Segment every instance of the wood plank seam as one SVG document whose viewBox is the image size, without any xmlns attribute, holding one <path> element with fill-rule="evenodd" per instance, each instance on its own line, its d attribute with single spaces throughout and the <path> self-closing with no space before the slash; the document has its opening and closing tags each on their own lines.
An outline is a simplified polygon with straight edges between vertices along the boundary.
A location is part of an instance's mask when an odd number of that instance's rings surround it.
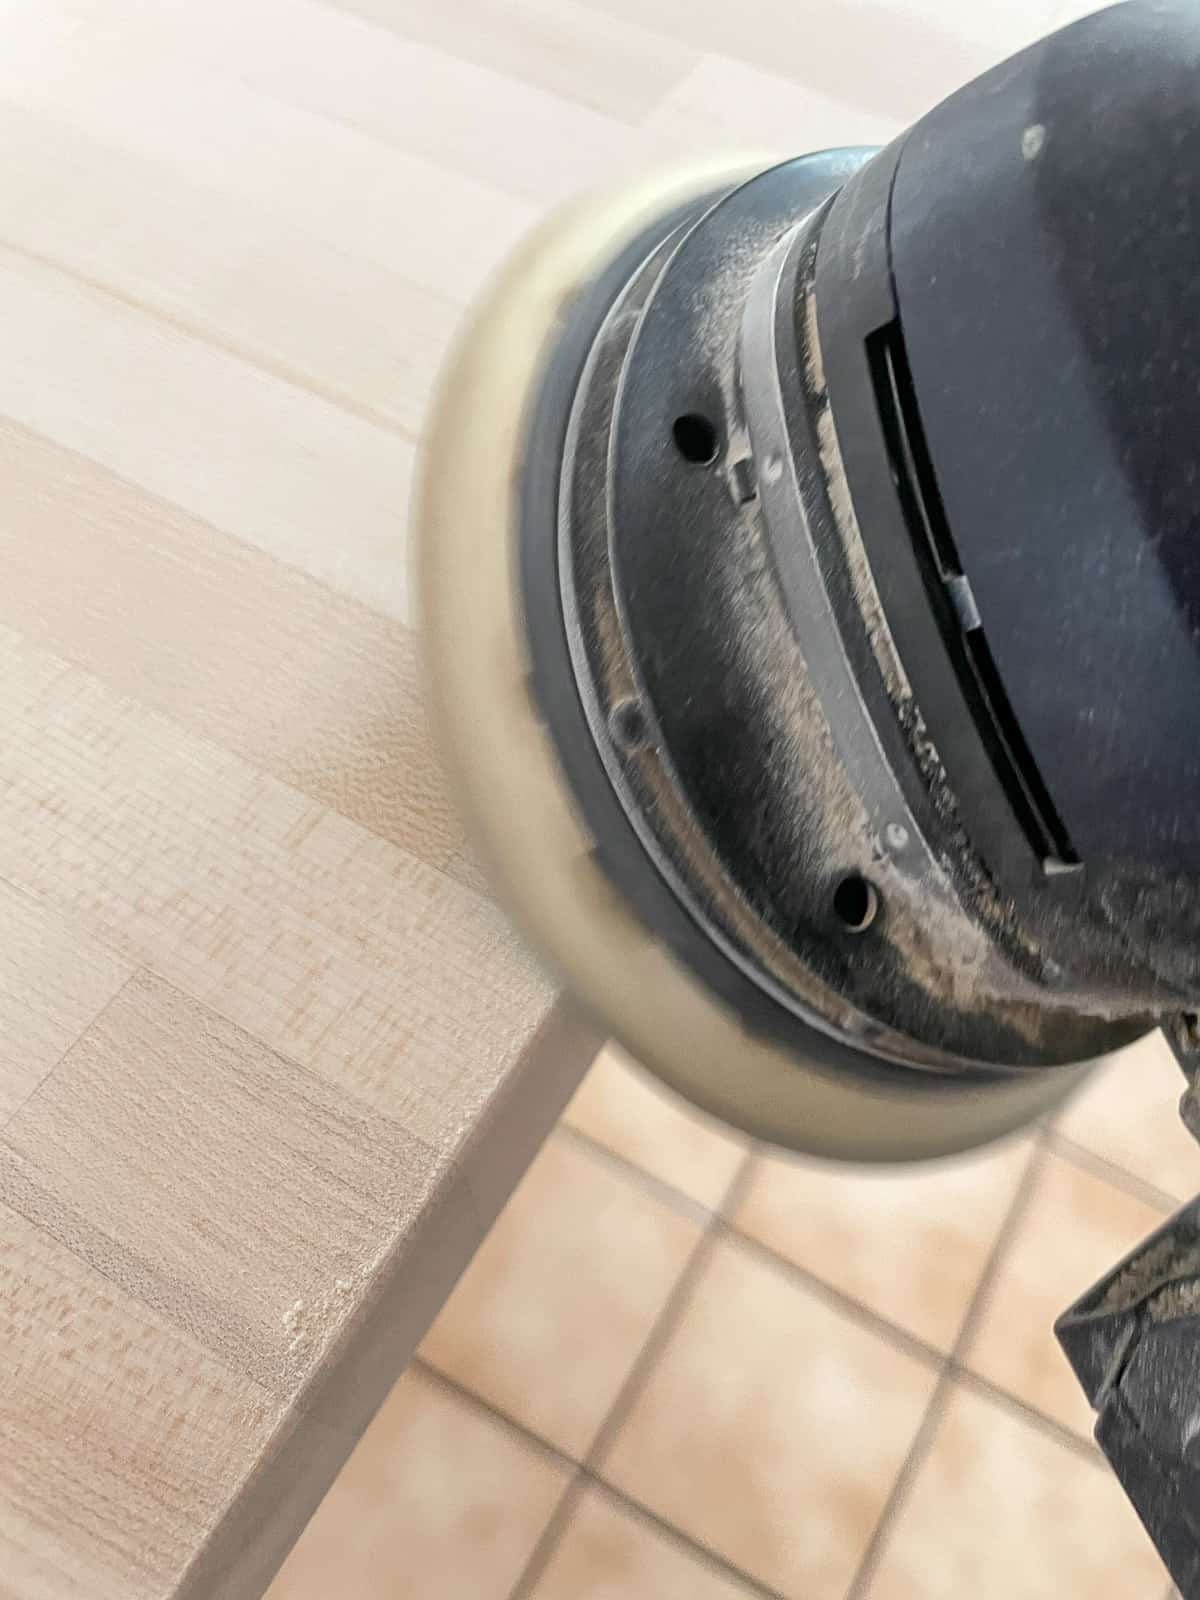
<svg viewBox="0 0 1200 1600">
<path fill-rule="evenodd" d="M 339 1327 L 359 1294 L 367 1293 L 377 1261 L 360 1264 L 352 1280 L 339 1280 L 330 1289 L 324 1309 L 306 1305 L 285 1327 L 290 1336 L 282 1350 L 279 1336 L 266 1341 L 230 1295 L 205 1291 L 204 1285 L 157 1265 L 38 1176 L 38 1166 L 20 1147 L 13 1118 L 0 1136 L 0 1200 L 113 1284 L 127 1298 L 147 1307 L 214 1352 L 231 1371 L 239 1372 L 263 1389 L 283 1397 L 299 1388 L 301 1378 L 321 1356 L 323 1326 Z M 401 1218 L 422 1171 L 433 1171 L 445 1156 L 390 1118 L 364 1103 L 349 1112 L 364 1127 L 369 1116 L 371 1142 L 393 1141 L 404 1170 L 380 1174 L 381 1188 L 371 1197 L 381 1234 L 384 1218 Z M 185 998 L 183 992 L 143 969 L 132 975 L 62 1060 L 61 1069 L 91 1034 L 101 1031 L 113 1012 L 127 1005 L 132 994 L 150 981 L 157 996 Z M 320 1101 L 331 1103 L 331 1086 L 300 1064 L 254 1040 L 300 1088 L 307 1084 Z M 41 1102 L 61 1093 L 52 1071 L 21 1109 L 20 1122 L 37 1123 Z M 247 1031 L 206 1005 L 201 1008 L 230 1035 L 244 1036 Z M 200 1136 L 196 1130 L 180 1129 L 181 1155 Z M 59 1186 L 69 1193 L 76 1175 L 71 1170 L 59 1175 Z M 51 1142 L 66 1157 L 70 1151 L 56 1138 Z"/>
<path fill-rule="evenodd" d="M 120 986 L 78 1029 L 74 1036 L 64 1047 L 56 1061 L 47 1066 L 41 1078 L 22 1099 L 0 1116 L 0 1144 L 2 1144 L 4 1128 L 32 1102 L 43 1085 L 79 1041 L 100 1019 L 136 974 L 135 968 Z M 6 879 L 0 879 L 5 888 L 48 909 L 52 909 L 47 904 Z M 110 946 L 105 945 L 116 960 L 121 960 L 119 953 Z M 3 1195 L 3 1181 L 0 1177 L 0 1195 Z M 93 938 L 93 942 L 100 944 L 105 941 Z"/>
<path fill-rule="evenodd" d="M 0 421 L 0 466 L 8 485 L 8 517 L 0 529 L 7 581 L 0 589 L 0 622 L 172 721 L 179 728 L 232 751 L 258 771 L 276 778 L 381 838 L 440 868 L 462 853 L 462 829 L 447 797 L 427 722 L 417 637 L 409 628 L 352 596 L 337 594 L 309 574 L 152 494 L 100 463 L 20 425 Z M 77 574 L 74 582 L 61 581 L 64 562 Z"/>
<path fill-rule="evenodd" d="M 258 1594 L 254 1572 L 237 1571 L 237 1584 L 231 1586 L 234 1560 L 259 1516 L 269 1517 L 288 1496 L 304 1502 L 303 1514 L 293 1515 L 264 1561 L 264 1580 L 274 1573 L 396 1378 L 566 1103 L 600 1044 L 599 1038 L 572 1004 L 560 999 L 543 1018 L 526 1050 L 526 1072 L 509 1074 L 452 1159 L 441 1168 L 422 1232 L 397 1239 L 377 1266 L 353 1328 L 346 1322 L 326 1346 L 316 1368 L 276 1421 L 269 1444 L 195 1556 L 172 1600 L 250 1600 Z M 333 1453 L 307 1463 L 298 1474 L 295 1458 L 302 1426 L 329 1444 Z"/>
<path fill-rule="evenodd" d="M 134 967 L 114 995 L 87 1021 L 27 1096 L 0 1123 L 0 1147 L 4 1146 L 4 1129 L 34 1103 L 53 1075 L 84 1037 L 97 1025 L 137 979 L 149 977 L 199 1005 L 217 1019 L 240 1031 L 295 1071 L 325 1083 L 307 1062 L 247 1027 L 244 1018 L 178 976 L 171 976 L 149 961 Z M 108 937 L 89 922 L 65 917 L 56 903 L 0 872 L 0 886 L 54 913 L 58 919 L 74 926 L 91 942 L 101 945 L 119 961 L 127 960 L 127 953 L 120 942 Z M 390 1115 L 371 1099 L 346 1088 L 345 1093 L 364 1112 L 369 1112 L 373 1120 L 415 1137 L 397 1117 Z M 23 1215 L 24 1209 L 4 1191 L 6 1175 L 23 1188 L 24 1181 L 0 1148 L 0 1197 Z M 482 905 L 492 904 L 486 893 L 448 869 L 435 869 Z M 544 1031 L 557 1012 L 552 1010 L 539 1026 L 539 1034 Z M 588 1047 L 593 1055 L 604 1041 L 597 1035 Z M 325 1035 L 318 1034 L 313 1042 L 318 1050 Z M 146 1299 L 146 1304 L 162 1309 L 154 1300 Z M 426 1148 L 433 1154 L 435 1147 L 426 1142 Z M 45 1221 L 46 1231 L 54 1231 Z"/>
<path fill-rule="evenodd" d="M 390 433 L 410 444 L 419 443 L 420 431 L 407 427 L 381 408 L 356 398 L 351 392 L 323 382 L 299 368 L 254 349 L 197 322 L 193 322 L 122 289 L 113 282 L 88 273 L 68 262 L 4 237 L 0 233 L 0 251 L 67 278 L 85 288 L 185 338 L 217 350 L 261 372 L 301 390 L 347 414 Z"/>
</svg>

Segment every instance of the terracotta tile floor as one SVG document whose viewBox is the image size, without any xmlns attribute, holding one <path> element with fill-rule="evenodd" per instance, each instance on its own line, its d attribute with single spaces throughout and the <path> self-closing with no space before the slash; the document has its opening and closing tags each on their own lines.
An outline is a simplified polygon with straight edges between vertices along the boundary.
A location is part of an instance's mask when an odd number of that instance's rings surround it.
<svg viewBox="0 0 1200 1600">
<path fill-rule="evenodd" d="M 653 1084 L 610 1050 L 603 1054 L 274 1585 L 270 1600 L 707 1600 L 754 1596 L 793 1600 L 1012 1600 L 1023 1597 L 1165 1600 L 1170 1589 L 1152 1548 L 1088 1437 L 1088 1415 L 1049 1331 L 1054 1315 L 1174 1206 L 1173 1194 L 1200 1187 L 1200 1158 L 1174 1136 L 1175 1067 L 1157 1046 L 1143 1046 L 1044 1130 L 960 1162 L 889 1173 L 831 1168 L 756 1151 Z"/>
</svg>

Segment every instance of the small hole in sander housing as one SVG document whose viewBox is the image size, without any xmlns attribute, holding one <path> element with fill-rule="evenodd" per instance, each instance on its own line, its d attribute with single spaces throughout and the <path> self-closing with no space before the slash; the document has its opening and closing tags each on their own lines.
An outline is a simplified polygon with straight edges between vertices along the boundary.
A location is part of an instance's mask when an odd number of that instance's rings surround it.
<svg viewBox="0 0 1200 1600">
<path fill-rule="evenodd" d="M 875 888 L 868 880 L 857 874 L 850 874 L 840 880 L 834 891 L 833 898 L 834 912 L 846 930 L 853 933 L 862 933 L 873 923 L 879 908 L 879 897 Z"/>
<path fill-rule="evenodd" d="M 645 715 L 637 699 L 628 697 L 614 704 L 609 715 L 609 730 L 614 742 L 619 749 L 627 753 L 632 753 L 644 748 L 648 741 L 648 733 Z"/>
<path fill-rule="evenodd" d="M 672 430 L 675 445 L 683 458 L 690 463 L 699 465 L 711 463 L 715 459 L 718 442 L 717 428 L 710 419 L 698 413 L 687 413 L 676 418 Z"/>
</svg>

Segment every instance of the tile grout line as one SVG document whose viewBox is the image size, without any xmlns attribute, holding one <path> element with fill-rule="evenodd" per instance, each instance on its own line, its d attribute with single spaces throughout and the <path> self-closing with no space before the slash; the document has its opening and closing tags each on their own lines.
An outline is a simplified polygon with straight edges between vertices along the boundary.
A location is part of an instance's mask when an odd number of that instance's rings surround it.
<svg viewBox="0 0 1200 1600">
<path fill-rule="evenodd" d="M 1093 1458 L 1099 1453 L 1093 1443 L 1065 1424 L 971 1368 L 962 1359 L 954 1357 L 763 1242 L 739 1230 L 736 1223 L 650 1173 L 585 1132 L 563 1123 L 556 1129 L 606 1166 L 627 1177 L 651 1196 L 694 1220 L 711 1221 L 730 1247 L 751 1256 L 767 1268 L 798 1283 L 849 1320 L 937 1370 L 950 1365 L 955 1379 L 992 1401 L 1019 1413 L 1028 1423 L 1069 1448 Z M 443 1372 L 421 1356 L 416 1362 L 441 1382 L 545 1448 L 578 1465 L 576 1461 L 518 1419 Z"/>
<path fill-rule="evenodd" d="M 751 1236 L 743 1233 L 724 1216 L 716 1216 L 716 1229 L 734 1248 L 754 1258 L 769 1269 L 797 1283 L 843 1316 L 901 1349 L 910 1356 L 939 1370 L 950 1358 L 948 1354 L 812 1271 Z"/>
<path fill-rule="evenodd" d="M 530 1600 L 568 1527 L 577 1504 L 588 1483 L 596 1479 L 598 1465 L 609 1444 L 630 1413 L 688 1305 L 698 1281 L 719 1238 L 719 1226 L 724 1210 L 735 1202 L 747 1182 L 754 1157 L 753 1148 L 745 1153 L 723 1195 L 720 1207 L 711 1214 L 645 1338 L 618 1391 L 571 1480 L 534 1545 L 524 1567 L 509 1592 L 506 1600 Z"/>
<path fill-rule="evenodd" d="M 623 1178 L 628 1178 L 641 1189 L 678 1213 L 706 1227 L 715 1214 L 713 1207 L 689 1195 L 681 1189 L 643 1168 L 629 1158 L 612 1149 L 594 1136 L 560 1119 L 553 1132 L 578 1146 L 591 1157 Z"/>
<path fill-rule="evenodd" d="M 1063 1447 L 1088 1460 L 1101 1460 L 1096 1446 L 1074 1430 L 971 1369 L 962 1359 L 1003 1250 L 1025 1209 L 1047 1153 L 1097 1164 L 1097 1176 L 1134 1192 L 1139 1180 L 1045 1126 L 1040 1130 L 1009 1210 L 1000 1226 L 950 1354 L 946 1354 L 758 1240 L 740 1232 L 727 1214 L 748 1181 L 752 1160 L 763 1151 L 753 1143 L 743 1157 L 719 1207 L 714 1211 L 586 1132 L 563 1122 L 557 1129 L 592 1157 L 635 1183 L 649 1195 L 706 1226 L 659 1316 L 696 1279 L 713 1242 L 720 1238 L 822 1297 L 843 1315 L 938 1370 L 938 1383 L 859 1567 L 867 1582 L 866 1554 L 881 1543 L 898 1507 L 900 1480 L 915 1477 L 953 1384 L 960 1384 L 1009 1411 Z M 679 1540 L 688 1549 L 769 1600 L 777 1600 L 777 1593 L 601 1476 L 594 1463 L 628 1412 L 620 1403 L 642 1365 L 658 1326 L 657 1321 L 583 1462 L 579 1462 L 513 1416 L 495 1406 L 419 1356 L 414 1363 L 438 1383 L 518 1434 L 530 1445 L 574 1469 L 575 1475 L 551 1518 L 538 1542 L 546 1544 L 536 1572 L 522 1573 L 508 1600 L 526 1600 L 562 1537 L 581 1492 L 590 1484 Z M 845 1600 L 861 1600 L 860 1578 L 857 1573 Z M 1146 1184 L 1162 1205 L 1177 1203 Z M 526 1567 L 531 1568 L 537 1545 Z"/>
<path fill-rule="evenodd" d="M 937 1380 L 928 1405 L 871 1531 L 844 1596 L 844 1600 L 864 1600 L 877 1571 L 890 1533 L 897 1521 L 915 1479 L 929 1452 L 948 1405 L 954 1380 L 948 1362 Z"/>
<path fill-rule="evenodd" d="M 591 1486 L 680 1543 L 684 1547 L 769 1600 L 783 1600 L 779 1593 L 735 1565 L 720 1553 L 672 1523 L 624 1489 L 603 1478 L 596 1470 L 586 1469 L 559 1446 L 495 1403 L 488 1401 L 458 1379 L 434 1366 L 426 1357 L 418 1355 L 408 1364 L 437 1386 L 473 1410 L 494 1420 L 539 1454 L 583 1475 Z M 1020 1420 L 1093 1464 L 1105 1465 L 1098 1447 L 1059 1422 L 957 1362 L 946 1360 L 957 1383 L 974 1391 L 990 1403 L 1015 1413 Z M 1164 1600 L 1179 1600 L 1173 1591 Z"/>
<path fill-rule="evenodd" d="M 940 1372 L 947 1366 L 955 1380 L 975 1389 L 990 1400 L 1020 1413 L 1028 1423 L 1067 1446 L 1094 1459 L 1099 1449 L 1076 1431 L 969 1367 L 959 1355 L 947 1354 L 852 1296 L 759 1241 L 741 1233 L 725 1219 L 718 1220 L 718 1229 L 727 1236 L 731 1246 L 755 1257 L 767 1267 L 799 1283 L 807 1291 L 826 1302 L 842 1316 Z"/>
<path fill-rule="evenodd" d="M 990 1403 L 1015 1414 L 1022 1422 L 1088 1461 L 1103 1465 L 1104 1459 L 1099 1447 L 1067 1426 L 957 1361 L 943 1358 L 958 1385 L 968 1388 Z M 488 1415 L 537 1451 L 572 1469 L 583 1470 L 581 1464 L 559 1446 L 508 1411 L 479 1395 L 458 1379 L 445 1372 L 419 1354 L 408 1363 L 435 1384 L 479 1412 Z M 671 1529 L 683 1542 L 705 1554 L 717 1554 L 690 1535 L 661 1518 L 634 1496 L 603 1478 L 594 1470 L 585 1472 L 590 1481 L 628 1507 Z M 853 1321 L 852 1309 L 846 1315 Z"/>
<path fill-rule="evenodd" d="M 850 1320 L 939 1371 L 948 1364 L 955 1379 L 991 1401 L 1017 1413 L 1031 1426 L 1090 1460 L 1101 1455 L 1093 1442 L 1056 1418 L 974 1370 L 961 1359 L 942 1350 L 859 1299 L 750 1234 L 743 1233 L 732 1219 L 707 1207 L 582 1130 L 563 1124 L 558 1128 L 601 1161 L 632 1180 L 652 1196 L 692 1217 L 714 1218 L 716 1229 L 731 1247 L 752 1256 L 764 1266 L 796 1282 Z M 1051 1153 L 1071 1157 L 1059 1148 L 1060 1136 L 1045 1128 L 1038 1136 L 1039 1143 L 1046 1136 Z M 1086 1160 L 1109 1165 L 1080 1147 L 1075 1147 Z M 769 1148 L 752 1148 L 752 1154 L 769 1154 Z M 1162 1201 L 1170 1199 L 1159 1191 Z"/>
<path fill-rule="evenodd" d="M 430 1362 L 428 1358 L 418 1353 L 412 1357 L 406 1370 L 416 1370 L 441 1390 L 500 1423 L 504 1428 L 519 1436 L 522 1442 L 541 1454 L 574 1471 L 578 1470 L 579 1464 L 569 1453 L 507 1411 L 484 1399 L 460 1380 L 443 1371 Z"/>
<path fill-rule="evenodd" d="M 965 1311 L 954 1345 L 942 1364 L 939 1376 L 923 1417 L 872 1530 L 843 1600 L 865 1600 L 882 1558 L 889 1537 L 929 1451 L 950 1401 L 962 1359 L 986 1306 L 987 1298 L 1010 1244 L 1033 1199 L 1038 1180 L 1049 1150 L 1048 1129 L 1041 1129 Z"/>
<path fill-rule="evenodd" d="M 671 1291 L 581 1463 L 586 1471 L 596 1468 L 615 1435 L 627 1418 L 692 1297 L 694 1289 L 720 1237 L 724 1212 L 739 1200 L 748 1182 L 754 1153 L 748 1150 L 741 1160 Z"/>
<path fill-rule="evenodd" d="M 692 1213 L 707 1214 L 711 1233 L 827 1299 L 843 1316 L 939 1369 L 939 1380 L 952 1380 L 1017 1415 L 1022 1421 L 1093 1464 L 1101 1460 L 1097 1447 L 1072 1429 L 964 1365 L 961 1352 L 977 1323 L 980 1304 L 996 1265 L 989 1256 L 966 1312 L 953 1352 L 947 1355 L 768 1247 L 738 1231 L 725 1214 L 747 1183 L 752 1157 L 763 1152 L 752 1145 L 727 1190 L 720 1210 L 713 1212 L 587 1134 L 572 1128 L 569 1136 L 606 1163 L 635 1180 L 659 1200 L 684 1202 Z M 583 1489 L 591 1485 L 634 1514 L 650 1522 L 699 1557 L 768 1600 L 779 1600 L 778 1593 L 599 1474 L 595 1466 L 581 1463 L 532 1428 L 418 1355 L 413 1362 L 433 1381 L 475 1409 L 495 1419 L 537 1451 L 575 1470 L 571 1499 L 555 1542 L 555 1548 Z M 997 1257 L 1004 1229 L 1020 1220 L 1014 1209 L 1020 1200 L 1022 1213 L 1041 1161 L 1045 1129 L 1024 1170 L 1008 1216 L 999 1228 L 992 1248 Z M 599 1434 L 587 1456 L 598 1456 L 602 1442 Z M 937 1393 L 936 1389 L 925 1414 L 928 1421 Z M 612 1418 L 621 1395 L 608 1413 Z M 552 1554 L 548 1549 L 542 1568 Z"/>
<path fill-rule="evenodd" d="M 951 1374 L 958 1385 L 971 1390 L 990 1403 L 1013 1414 L 1021 1421 L 1065 1448 L 1090 1461 L 1103 1464 L 1105 1459 L 1098 1445 L 1066 1424 L 1043 1412 L 957 1360 L 948 1362 Z"/>
<path fill-rule="evenodd" d="M 946 1353 L 888 1317 L 752 1235 L 742 1231 L 734 1220 L 645 1168 L 590 1133 L 563 1121 L 555 1129 L 596 1159 L 634 1183 L 646 1193 L 693 1220 L 704 1222 L 715 1216 L 717 1228 L 734 1247 L 748 1251 L 770 1267 L 794 1277 L 840 1311 L 916 1356 L 939 1365 L 947 1359 Z M 1038 1141 L 1046 1143 L 1051 1153 L 1115 1188 L 1166 1214 L 1173 1214 L 1183 1202 L 1048 1126 L 1037 1134 Z M 1048 1416 L 994 1385 L 995 1393 L 1009 1399 L 1052 1428 L 1061 1426 Z M 955 1370 L 986 1385 L 987 1381 L 959 1363 Z M 751 1147 L 751 1153 L 770 1155 L 772 1149 Z"/>
<path fill-rule="evenodd" d="M 436 1386 L 477 1412 L 498 1423 L 539 1454 L 573 1471 L 585 1480 L 581 1488 L 592 1487 L 638 1519 L 646 1522 L 710 1566 L 728 1575 L 765 1600 L 787 1600 L 780 1592 L 772 1589 L 704 1543 L 676 1526 L 626 1491 L 602 1478 L 596 1471 L 585 1468 L 561 1448 L 506 1411 L 483 1398 L 464 1384 L 431 1364 L 427 1358 L 417 1355 L 409 1364 Z"/>
<path fill-rule="evenodd" d="M 658 1535 L 679 1546 L 701 1561 L 711 1570 L 732 1579 L 760 1600 L 789 1600 L 782 1591 L 776 1590 L 708 1545 L 687 1534 L 660 1514 L 590 1471 L 584 1471 L 588 1484 L 636 1519 L 650 1525 Z"/>
<path fill-rule="evenodd" d="M 1107 1158 L 1091 1150 L 1051 1126 L 1046 1132 L 1047 1141 L 1052 1152 L 1076 1167 L 1143 1202 L 1154 1209 L 1172 1214 L 1185 1203 L 1155 1185 Z"/>
</svg>

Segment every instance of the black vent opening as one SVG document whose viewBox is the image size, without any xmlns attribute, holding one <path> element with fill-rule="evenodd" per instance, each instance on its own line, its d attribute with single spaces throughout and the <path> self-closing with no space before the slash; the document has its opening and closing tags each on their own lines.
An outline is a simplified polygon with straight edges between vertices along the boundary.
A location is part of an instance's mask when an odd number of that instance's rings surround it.
<svg viewBox="0 0 1200 1600">
<path fill-rule="evenodd" d="M 964 693 L 1004 793 L 1032 849 L 1047 873 L 1076 870 L 1081 864 L 1015 716 L 982 626 L 945 512 L 922 427 L 900 324 L 896 319 L 868 337 L 866 347 L 879 414 L 902 510 L 934 612 Z"/>
</svg>

